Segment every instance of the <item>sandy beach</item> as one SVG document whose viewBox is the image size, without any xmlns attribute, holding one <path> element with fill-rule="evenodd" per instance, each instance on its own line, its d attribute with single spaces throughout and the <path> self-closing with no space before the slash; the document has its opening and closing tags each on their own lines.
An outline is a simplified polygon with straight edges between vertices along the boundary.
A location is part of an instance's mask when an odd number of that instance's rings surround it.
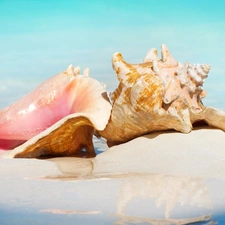
<svg viewBox="0 0 225 225">
<path fill-rule="evenodd" d="M 225 166 L 224 162 L 225 158 L 224 146 L 225 142 L 225 134 L 220 130 L 205 127 L 195 129 L 189 135 L 176 132 L 158 132 L 141 137 L 124 144 L 110 148 L 93 159 L 77 158 L 55 158 L 43 160 L 33 159 L 19 159 L 1 158 L 0 167 L 1 175 L 0 220 L 1 224 L 27 224 L 31 220 L 33 224 L 40 224 L 40 220 L 49 224 L 62 224 L 62 220 L 71 225 L 74 217 L 81 224 L 99 224 L 100 220 L 104 224 L 125 224 L 129 222 L 141 222 L 145 224 L 184 224 L 195 221 L 223 221 L 224 210 Z M 10 220 L 9 215 L 17 219 Z"/>
</svg>

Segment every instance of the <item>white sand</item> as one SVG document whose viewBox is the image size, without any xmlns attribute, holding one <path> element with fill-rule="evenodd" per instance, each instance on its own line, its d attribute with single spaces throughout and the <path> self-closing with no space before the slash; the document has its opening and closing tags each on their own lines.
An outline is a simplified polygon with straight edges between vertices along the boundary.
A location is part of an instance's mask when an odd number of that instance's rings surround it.
<svg viewBox="0 0 225 225">
<path fill-rule="evenodd" d="M 93 173 L 125 173 L 129 172 L 148 173 L 160 173 L 174 175 L 191 176 L 205 178 L 225 178 L 225 134 L 223 131 L 216 129 L 197 129 L 188 134 L 184 134 L 176 132 L 160 132 L 151 134 L 137 138 L 127 143 L 117 146 L 111 148 L 102 154 L 98 155 L 93 161 L 94 165 Z"/>
<path fill-rule="evenodd" d="M 111 219 L 116 217 L 120 221 L 144 221 L 148 220 L 152 222 L 156 218 L 160 219 L 162 224 L 182 224 L 177 221 L 163 220 L 167 218 L 174 218 L 189 221 L 205 220 L 218 212 L 225 212 L 225 191 L 225 153 L 224 149 L 225 143 L 225 133 L 216 129 L 196 129 L 189 134 L 183 134 L 175 132 L 166 132 L 147 135 L 118 146 L 113 147 L 100 154 L 94 159 L 60 158 L 46 160 L 28 159 L 12 159 L 0 158 L 0 176 L 1 184 L 0 189 L 1 193 L 0 200 L 1 205 L 35 208 L 38 212 L 42 213 L 77 214 L 94 215 L 99 218 L 103 215 L 108 215 Z"/>
</svg>

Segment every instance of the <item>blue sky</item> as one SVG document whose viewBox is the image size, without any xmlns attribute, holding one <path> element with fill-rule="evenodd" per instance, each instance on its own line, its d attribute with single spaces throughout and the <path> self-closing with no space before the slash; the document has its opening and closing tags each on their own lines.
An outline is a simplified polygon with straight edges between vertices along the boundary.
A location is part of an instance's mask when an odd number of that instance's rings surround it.
<svg viewBox="0 0 225 225">
<path fill-rule="evenodd" d="M 225 47 L 225 0 L 219 0 L 130 0 L 98 0 L 60 0 L 0 0 L 0 108 L 4 107 L 29 92 L 45 79 L 66 69 L 69 64 L 78 65 L 83 69 L 89 67 L 91 76 L 106 84 L 110 92 L 117 86 L 117 78 L 111 66 L 111 58 L 113 53 L 118 51 L 122 53 L 126 61 L 133 63 L 140 63 L 150 48 L 154 47 L 160 49 L 161 44 L 166 44 L 175 58 L 184 64 L 187 60 L 193 63 L 208 63 L 212 66 L 209 76 L 205 84 L 205 88 L 209 95 L 204 99 L 204 104 L 225 109 L 225 59 L 224 55 Z"/>
</svg>

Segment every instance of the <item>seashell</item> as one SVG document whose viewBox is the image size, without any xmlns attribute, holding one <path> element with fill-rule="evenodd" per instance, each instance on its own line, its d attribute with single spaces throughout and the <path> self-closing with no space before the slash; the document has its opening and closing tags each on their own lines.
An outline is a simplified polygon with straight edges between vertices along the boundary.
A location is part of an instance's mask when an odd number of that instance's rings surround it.
<svg viewBox="0 0 225 225">
<path fill-rule="evenodd" d="M 12 152 L 8 153 L 12 157 L 36 157 L 47 156 L 74 155 L 84 148 L 86 149 L 88 154 L 92 156 L 95 155 L 92 139 L 94 130 L 103 130 L 108 122 L 111 110 L 111 105 L 108 101 L 106 91 L 102 84 L 96 80 L 89 77 L 89 69 L 84 70 L 84 75 L 79 74 L 81 68 L 70 65 L 67 70 L 51 78 L 44 82 L 33 91 L 20 100 L 8 107 L 0 111 L 0 148 L 5 149 L 26 142 L 15 148 Z"/>
<path fill-rule="evenodd" d="M 153 48 L 149 51 L 141 64 L 129 64 L 123 58 L 121 53 L 114 53 L 112 60 L 112 66 L 116 73 L 119 81 L 119 87 L 111 94 L 112 110 L 109 122 L 104 130 L 100 132 L 100 135 L 107 139 L 109 146 L 122 143 L 142 135 L 155 131 L 159 131 L 173 129 L 185 133 L 189 133 L 193 128 L 193 124 L 198 121 L 204 120 L 211 125 L 225 130 L 225 114 L 223 111 L 204 106 L 201 100 L 206 94 L 203 88 L 203 84 L 208 75 L 211 66 L 207 64 L 191 64 L 188 62 L 184 65 L 173 58 L 165 44 L 161 46 L 161 50 L 162 56 L 159 60 L 157 50 Z"/>
</svg>

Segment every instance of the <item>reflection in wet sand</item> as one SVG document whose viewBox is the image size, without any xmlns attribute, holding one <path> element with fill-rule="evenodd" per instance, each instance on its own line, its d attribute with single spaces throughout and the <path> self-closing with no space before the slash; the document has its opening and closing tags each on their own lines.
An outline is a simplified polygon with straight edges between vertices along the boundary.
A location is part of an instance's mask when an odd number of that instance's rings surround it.
<svg viewBox="0 0 225 225">
<path fill-rule="evenodd" d="M 195 221 L 206 221 L 207 224 L 210 219 L 209 214 L 214 216 L 219 204 L 219 209 L 224 209 L 224 193 L 225 181 L 216 180 L 212 181 L 204 178 L 163 174 L 139 173 L 127 173 L 123 174 L 107 173 L 92 174 L 92 164 L 90 160 L 67 158 L 43 160 L 20 160 L 2 159 L 0 164 L 1 170 L 0 176 L 1 180 L 1 203 L 4 208 L 8 206 L 21 209 L 23 214 L 22 220 L 27 219 L 27 209 L 32 210 L 35 214 L 55 219 L 56 213 L 67 221 L 70 217 L 74 220 L 83 219 L 97 225 L 101 221 L 105 224 L 143 224 L 186 224 Z M 10 210 L 13 215 L 17 215 L 16 211 Z M 1 211 L 1 217 L 7 214 Z"/>
<path fill-rule="evenodd" d="M 116 224 L 136 223 L 157 224 L 184 224 L 202 221 L 208 221 L 210 218 L 209 214 L 210 214 L 212 207 L 212 203 L 209 191 L 203 179 L 186 176 L 178 176 L 162 174 L 137 173 L 115 174 L 111 174 L 107 173 L 103 174 L 93 174 L 89 171 L 84 176 L 84 173 L 78 173 L 78 170 L 74 170 L 77 161 L 75 158 L 74 164 L 72 159 L 70 159 L 71 166 L 68 171 L 68 161 L 66 165 L 58 159 L 53 160 L 64 175 L 52 178 L 49 177 L 45 179 L 56 179 L 69 181 L 92 180 L 96 182 L 104 180 L 109 180 L 113 181 L 118 180 L 122 182 L 117 189 L 112 189 L 112 192 L 116 192 L 117 199 L 112 199 L 112 201 L 116 201 L 116 208 L 114 212 L 119 219 Z M 141 213 L 142 210 L 135 204 L 135 200 L 143 201 L 140 206 L 144 208 L 148 207 L 147 213 L 147 217 Z M 185 209 L 188 213 L 184 214 Z M 72 171 L 75 172 L 73 177 Z M 92 210 L 97 211 L 94 207 Z"/>
<path fill-rule="evenodd" d="M 70 210 L 54 209 L 43 209 L 45 210 L 41 210 L 38 212 L 43 212 L 57 214 L 75 214 L 90 215 L 101 214 L 101 211 L 84 211 Z"/>
<path fill-rule="evenodd" d="M 128 223 L 136 224 L 140 224 L 159 225 L 182 225 L 198 223 L 198 225 L 210 225 L 217 224 L 212 220 L 210 215 L 206 215 L 193 218 L 185 219 L 153 219 L 141 217 L 128 216 L 124 215 L 118 215 L 119 219 L 114 223 L 117 225 L 128 225 Z"/>
<path fill-rule="evenodd" d="M 124 214 L 127 206 L 133 199 L 138 198 L 147 199 L 147 198 L 155 200 L 155 205 L 158 209 L 161 206 L 165 206 L 165 218 L 169 218 L 172 211 L 176 204 L 178 204 L 181 206 L 188 205 L 191 207 L 195 207 L 212 208 L 211 198 L 207 187 L 202 180 L 198 178 L 186 177 L 172 176 L 168 175 L 146 174 L 134 174 L 122 178 L 123 182 L 120 188 L 118 193 L 117 204 L 117 214 Z"/>
</svg>

